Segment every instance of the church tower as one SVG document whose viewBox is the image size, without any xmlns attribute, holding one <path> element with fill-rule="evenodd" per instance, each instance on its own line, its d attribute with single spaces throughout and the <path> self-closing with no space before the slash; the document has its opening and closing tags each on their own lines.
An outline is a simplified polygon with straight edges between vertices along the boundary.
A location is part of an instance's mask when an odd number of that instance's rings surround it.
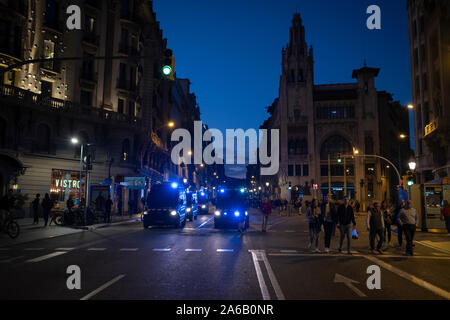
<svg viewBox="0 0 450 320">
<path fill-rule="evenodd" d="M 290 28 L 289 42 L 282 52 L 282 74 L 280 78 L 280 90 L 279 94 L 281 110 L 280 115 L 280 165 L 279 184 L 281 188 L 281 197 L 289 199 L 290 197 L 287 187 L 290 181 L 292 186 L 304 186 L 311 187 L 315 170 L 314 165 L 311 160 L 314 153 L 314 133 L 313 90 L 314 84 L 313 51 L 312 46 L 308 48 L 305 38 L 305 31 L 300 14 L 295 13 Z"/>
</svg>

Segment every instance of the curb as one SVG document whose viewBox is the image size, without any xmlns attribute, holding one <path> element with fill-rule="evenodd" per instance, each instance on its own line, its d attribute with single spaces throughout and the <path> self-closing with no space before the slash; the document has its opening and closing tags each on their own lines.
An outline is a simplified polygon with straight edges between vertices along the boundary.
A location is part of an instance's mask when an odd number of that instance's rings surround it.
<svg viewBox="0 0 450 320">
<path fill-rule="evenodd" d="M 72 227 L 73 229 L 90 230 L 94 230 L 104 228 L 111 226 L 119 225 L 124 224 L 132 223 L 134 222 L 141 221 L 141 219 L 139 218 L 136 218 L 132 219 L 120 221 L 119 221 L 111 223 L 107 223 L 99 224 L 88 226 L 76 226 Z"/>
</svg>

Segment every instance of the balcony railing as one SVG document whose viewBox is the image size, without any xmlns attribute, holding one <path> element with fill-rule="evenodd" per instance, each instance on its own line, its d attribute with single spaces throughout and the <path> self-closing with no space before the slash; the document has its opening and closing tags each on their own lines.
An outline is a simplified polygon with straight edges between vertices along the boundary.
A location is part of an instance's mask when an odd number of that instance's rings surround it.
<svg viewBox="0 0 450 320">
<path fill-rule="evenodd" d="M 65 113 L 69 113 L 96 118 L 102 120 L 124 122 L 136 125 L 140 125 L 140 120 L 139 118 L 117 113 L 112 111 L 103 110 L 95 107 L 72 102 L 38 94 L 9 85 L 0 85 L 0 99 L 9 98 L 15 102 L 24 105 L 28 104 L 44 108 L 50 108 L 56 111 L 60 111 Z"/>
</svg>

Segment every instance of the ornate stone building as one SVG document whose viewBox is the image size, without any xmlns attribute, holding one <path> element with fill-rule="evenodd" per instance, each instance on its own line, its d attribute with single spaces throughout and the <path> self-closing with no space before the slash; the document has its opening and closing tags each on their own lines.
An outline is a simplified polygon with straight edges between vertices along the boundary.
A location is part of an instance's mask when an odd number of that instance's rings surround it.
<svg viewBox="0 0 450 320">
<path fill-rule="evenodd" d="M 172 51 L 168 50 L 150 0 L 95 0 L 77 1 L 35 0 L 0 1 L 0 68 L 6 68 L 26 60 L 44 58 L 67 58 L 78 57 L 78 59 L 26 64 L 0 75 L 0 193 L 11 187 L 24 194 L 49 193 L 57 202 L 57 206 L 63 208 L 68 197 L 78 198 L 80 189 L 84 193 L 84 178 L 80 181 L 80 145 L 71 145 L 71 138 L 77 137 L 80 142 L 92 144 L 85 154 L 92 153 L 95 158 L 90 176 L 91 188 L 111 192 L 121 210 L 127 211 L 145 192 L 140 184 L 144 178 L 150 186 L 154 182 L 178 177 L 178 168 L 171 162 L 167 142 L 172 105 L 170 99 L 173 77 L 163 77 L 159 69 L 170 60 L 173 67 Z M 66 7 L 72 4 L 80 5 L 82 14 L 82 30 L 66 30 Z"/>
<path fill-rule="evenodd" d="M 450 46 L 450 2 L 436 0 L 408 0 L 407 5 L 409 26 L 410 59 L 412 91 L 414 111 L 415 154 L 417 165 L 417 182 L 421 183 L 450 176 Z"/>
<path fill-rule="evenodd" d="M 289 44 L 282 51 L 282 73 L 280 78 L 279 95 L 268 109 L 270 116 L 263 124 L 263 128 L 280 128 L 280 169 L 278 175 L 271 177 L 261 177 L 262 184 L 269 180 L 274 190 L 280 190 L 280 197 L 287 199 L 304 196 L 322 198 L 331 191 L 335 198 L 342 198 L 345 192 L 352 198 L 364 203 L 371 199 L 382 200 L 389 197 L 387 190 L 392 188 L 392 183 L 384 183 L 386 162 L 370 157 L 352 157 L 354 150 L 358 150 L 359 155 L 381 155 L 380 127 L 379 110 L 391 107 L 391 99 L 379 98 L 386 92 L 378 92 L 374 84 L 380 69 L 364 66 L 353 71 L 352 76 L 356 81 L 352 83 L 328 84 L 314 84 L 314 67 L 313 48 L 307 46 L 305 39 L 305 30 L 299 14 L 295 14 L 291 26 Z M 397 133 L 397 128 L 390 128 L 394 137 Z M 407 117 L 400 119 L 407 128 Z M 338 154 L 349 156 L 338 161 Z M 397 177 L 395 185 L 399 184 Z"/>
</svg>

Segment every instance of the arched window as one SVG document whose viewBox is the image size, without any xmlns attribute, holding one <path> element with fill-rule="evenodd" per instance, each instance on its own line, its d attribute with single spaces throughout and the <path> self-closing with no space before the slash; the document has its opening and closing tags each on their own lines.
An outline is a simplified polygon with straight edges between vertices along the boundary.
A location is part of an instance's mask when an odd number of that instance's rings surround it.
<svg viewBox="0 0 450 320">
<path fill-rule="evenodd" d="M 129 139 L 125 139 L 122 143 L 122 150 L 121 157 L 121 161 L 129 161 L 130 157 L 130 141 Z"/>
<path fill-rule="evenodd" d="M 352 152 L 352 147 L 351 145 L 346 139 L 341 136 L 335 135 L 337 136 L 332 136 L 323 142 L 320 153 L 321 160 L 326 160 L 328 159 L 328 155 L 330 155 L 331 159 L 336 158 L 336 157 L 338 153 L 345 154 L 351 154 Z"/>
<path fill-rule="evenodd" d="M 50 128 L 48 125 L 44 124 L 40 124 L 37 129 L 37 136 L 36 134 L 37 141 L 36 145 L 38 153 L 50 153 Z"/>
</svg>

